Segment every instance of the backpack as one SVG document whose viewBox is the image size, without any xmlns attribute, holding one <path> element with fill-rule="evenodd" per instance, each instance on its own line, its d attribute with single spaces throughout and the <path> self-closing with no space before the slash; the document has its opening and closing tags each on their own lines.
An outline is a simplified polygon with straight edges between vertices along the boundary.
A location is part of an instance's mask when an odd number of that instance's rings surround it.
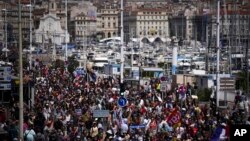
<svg viewBox="0 0 250 141">
<path fill-rule="evenodd" d="M 26 134 L 26 132 L 24 136 L 24 141 L 27 141 L 27 136 L 30 132 L 32 130 L 28 130 L 30 131 Z"/>
</svg>

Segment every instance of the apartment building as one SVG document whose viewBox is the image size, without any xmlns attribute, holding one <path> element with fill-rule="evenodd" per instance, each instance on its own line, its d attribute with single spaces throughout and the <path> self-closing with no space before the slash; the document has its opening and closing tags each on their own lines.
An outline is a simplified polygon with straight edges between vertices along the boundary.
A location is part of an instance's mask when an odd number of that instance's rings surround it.
<svg viewBox="0 0 250 141">
<path fill-rule="evenodd" d="M 155 37 L 168 38 L 169 36 L 169 18 L 168 13 L 165 8 L 164 8 L 142 7 L 141 8 L 137 8 L 137 10 L 131 11 L 131 9 L 126 9 L 124 16 L 124 30 L 125 40 L 128 41 L 132 38 L 138 38 L 149 37 L 147 38 Z"/>
<path fill-rule="evenodd" d="M 119 10 L 119 6 L 115 3 L 106 3 L 103 5 L 96 6 L 98 7 L 97 13 L 98 17 L 97 15 L 98 28 L 97 26 L 98 31 L 97 31 L 101 36 L 102 34 L 102 38 L 106 38 L 118 36 L 119 28 Z"/>
<path fill-rule="evenodd" d="M 75 42 L 80 42 L 84 41 L 85 42 L 89 42 L 91 37 L 92 37 L 96 34 L 97 30 L 97 25 L 96 18 L 94 17 L 92 17 L 83 13 L 81 13 L 74 17 L 74 20 L 71 21 L 71 25 L 73 25 L 74 29 L 73 27 L 72 38 L 73 38 Z"/>
<path fill-rule="evenodd" d="M 78 5 L 72 6 L 70 9 L 70 14 L 69 23 L 70 21 L 69 28 L 70 33 L 72 36 L 71 41 L 80 42 L 89 42 L 91 37 L 92 37 L 96 34 L 97 28 L 96 24 L 97 14 L 96 14 L 97 9 L 91 2 L 85 1 L 81 1 L 83 2 L 79 2 Z"/>
<path fill-rule="evenodd" d="M 171 36 L 175 36 L 176 37 L 179 39 L 192 40 L 196 40 L 197 38 L 197 29 L 198 27 L 195 22 L 196 10 L 198 10 L 194 7 L 187 7 L 183 10 L 177 11 L 172 13 L 170 20 L 170 22 Z"/>
<path fill-rule="evenodd" d="M 17 43 L 18 37 L 19 37 L 18 26 L 18 5 L 15 3 L 5 2 L 7 3 L 1 2 L 0 1 L 1 13 L 1 19 L 4 20 L 5 18 L 5 13 L 6 15 L 6 21 L 1 23 L 2 25 L 0 25 L 2 28 L 3 26 L 3 23 L 7 22 L 7 32 L 8 42 L 11 43 Z M 30 25 L 30 7 L 25 3 L 21 5 L 21 21 L 22 31 L 23 43 L 25 46 L 29 44 L 26 43 L 29 41 Z M 1 36 L 0 35 L 1 41 L 3 36 Z M 32 25 L 30 26 L 33 26 L 33 23 L 31 22 Z M 5 32 L 0 32 L 3 33 Z"/>
<path fill-rule="evenodd" d="M 6 37 L 5 24 L 8 23 L 4 20 L 7 20 L 5 18 L 5 14 L 7 14 L 7 12 L 3 10 L 8 8 L 6 8 L 6 3 L 2 1 L 0 1 L 0 7 L 1 11 L 0 12 L 1 12 L 0 21 L 0 47 L 3 47 L 5 44 L 5 35 Z"/>
</svg>

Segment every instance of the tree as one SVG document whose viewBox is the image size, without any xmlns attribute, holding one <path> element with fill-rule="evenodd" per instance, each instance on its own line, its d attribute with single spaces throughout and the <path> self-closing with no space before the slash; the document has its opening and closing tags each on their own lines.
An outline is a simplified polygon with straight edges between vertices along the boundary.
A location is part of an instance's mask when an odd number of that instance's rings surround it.
<svg viewBox="0 0 250 141">
<path fill-rule="evenodd" d="M 64 62 L 65 61 L 58 59 L 56 60 L 52 63 L 54 68 L 59 68 L 64 69 Z"/>
<path fill-rule="evenodd" d="M 247 77 L 247 72 L 246 71 L 242 71 L 238 73 L 237 76 L 235 86 L 236 84 L 236 89 L 240 89 L 244 91 L 247 91 L 247 82 L 248 84 L 247 80 L 248 82 Z M 249 75 L 248 76 L 249 78 Z"/>
<path fill-rule="evenodd" d="M 68 57 L 68 71 L 71 73 L 73 73 L 75 69 L 79 66 L 79 63 L 76 59 L 74 55 L 70 57 Z M 64 69 L 65 67 L 65 62 L 62 60 L 58 59 L 52 63 L 54 68 L 59 68 Z"/>
<path fill-rule="evenodd" d="M 74 73 L 73 72 L 79 65 L 79 63 L 76 59 L 75 55 L 74 55 L 70 57 L 68 57 L 68 64 L 69 62 L 68 66 L 68 70 L 70 73 Z"/>
<path fill-rule="evenodd" d="M 197 94 L 197 95 L 199 99 L 199 101 L 209 101 L 210 97 L 212 93 L 212 89 L 204 88 L 202 89 L 198 89 Z"/>
<path fill-rule="evenodd" d="M 159 62 L 158 65 L 159 68 L 163 68 L 166 69 L 164 67 L 165 63 L 163 62 Z"/>
</svg>

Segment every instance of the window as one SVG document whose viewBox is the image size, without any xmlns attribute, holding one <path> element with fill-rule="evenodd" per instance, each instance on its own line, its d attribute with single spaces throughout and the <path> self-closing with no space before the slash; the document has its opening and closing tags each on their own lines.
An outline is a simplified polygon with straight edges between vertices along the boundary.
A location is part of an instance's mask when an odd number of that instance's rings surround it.
<svg viewBox="0 0 250 141">
<path fill-rule="evenodd" d="M 116 23 L 114 21 L 113 26 L 114 27 L 116 27 Z"/>
<path fill-rule="evenodd" d="M 108 26 L 110 29 L 110 23 L 108 21 Z"/>
<path fill-rule="evenodd" d="M 102 24 L 102 28 L 104 28 L 105 24 L 103 22 Z"/>
<path fill-rule="evenodd" d="M 110 17 L 108 17 L 108 20 L 110 20 Z"/>
</svg>

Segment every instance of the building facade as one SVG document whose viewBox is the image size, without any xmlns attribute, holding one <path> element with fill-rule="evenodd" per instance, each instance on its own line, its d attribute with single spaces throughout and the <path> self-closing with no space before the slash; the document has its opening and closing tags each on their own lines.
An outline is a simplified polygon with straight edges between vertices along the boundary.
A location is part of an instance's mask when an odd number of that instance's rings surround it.
<svg viewBox="0 0 250 141">
<path fill-rule="evenodd" d="M 35 32 L 36 43 L 43 44 L 55 44 L 60 45 L 63 43 L 69 42 L 69 36 L 70 38 L 68 31 L 67 34 L 67 38 L 65 38 L 66 33 L 64 29 L 61 28 L 60 18 L 56 17 L 56 15 L 51 13 L 44 16 L 44 17 L 40 19 L 40 22 L 39 27 Z"/>
<path fill-rule="evenodd" d="M 7 24 L 7 40 L 9 44 L 17 43 L 19 35 L 18 24 L 18 5 L 14 3 L 9 3 L 0 2 L 1 12 L 1 17 L 3 22 L 1 22 L 0 26 L 3 27 L 4 27 L 5 23 Z M 30 23 L 30 16 L 32 14 L 30 11 L 30 7 L 26 5 L 23 4 L 21 7 L 21 21 L 22 33 L 23 43 L 24 47 L 28 46 L 30 31 L 30 25 L 31 23 L 31 27 L 33 26 L 33 22 Z M 5 39 L 4 35 L 0 36 L 0 40 L 3 42 Z M 2 34 L 5 33 L 4 29 L 1 28 L 2 32 L 1 32 Z M 6 15 L 6 20 L 5 18 Z"/>
<path fill-rule="evenodd" d="M 96 33 L 97 31 L 97 25 L 96 18 L 93 18 L 84 14 L 85 13 L 81 13 L 76 16 L 75 16 L 74 20 L 71 21 L 71 24 L 73 24 L 73 30 L 72 35 L 75 42 L 78 42 L 89 43 L 92 38 Z"/>
<path fill-rule="evenodd" d="M 92 37 L 96 34 L 97 30 L 97 9 L 92 3 L 87 1 L 82 1 L 84 2 L 79 2 L 79 4 L 75 6 L 72 6 L 70 12 L 70 19 L 69 29 L 70 33 L 72 36 L 71 41 L 73 41 L 79 43 L 88 43 L 93 39 Z"/>
<path fill-rule="evenodd" d="M 178 38 L 178 39 L 191 40 L 197 40 L 197 36 L 199 31 L 198 28 L 199 28 L 196 23 L 196 9 L 194 8 L 186 8 L 186 9 L 176 12 L 173 13 L 170 19 L 170 28 L 171 36 L 174 36 Z"/>
<path fill-rule="evenodd" d="M 132 38 L 141 38 L 145 37 L 149 38 L 154 37 L 168 38 L 169 36 L 169 17 L 167 12 L 166 9 L 152 8 L 140 8 L 134 11 L 127 10 L 125 13 L 124 22 L 124 28 L 125 40 L 128 41 Z"/>
<path fill-rule="evenodd" d="M 112 4 L 108 3 L 104 5 L 98 7 L 97 14 L 97 22 L 98 28 L 97 26 L 98 31 L 96 31 L 102 35 L 102 38 L 106 38 L 120 36 L 118 35 L 119 25 L 119 8 L 116 4 Z"/>
</svg>

